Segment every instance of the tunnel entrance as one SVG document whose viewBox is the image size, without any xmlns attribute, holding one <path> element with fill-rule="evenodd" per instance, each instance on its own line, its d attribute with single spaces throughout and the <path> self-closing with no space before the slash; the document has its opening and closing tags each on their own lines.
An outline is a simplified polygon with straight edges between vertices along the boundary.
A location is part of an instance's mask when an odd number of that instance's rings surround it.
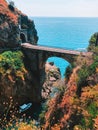
<svg viewBox="0 0 98 130">
<path fill-rule="evenodd" d="M 22 43 L 26 43 L 26 38 L 25 34 L 21 33 L 20 36 L 20 40 L 21 38 Z"/>
</svg>

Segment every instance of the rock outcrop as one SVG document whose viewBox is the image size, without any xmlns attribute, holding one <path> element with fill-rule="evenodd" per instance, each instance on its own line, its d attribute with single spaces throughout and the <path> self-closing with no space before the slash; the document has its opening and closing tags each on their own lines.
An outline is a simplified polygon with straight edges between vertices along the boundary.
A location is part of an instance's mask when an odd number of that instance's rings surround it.
<svg viewBox="0 0 98 130">
<path fill-rule="evenodd" d="M 38 40 L 37 31 L 36 32 L 34 21 L 29 19 L 28 18 L 26 15 L 20 14 L 20 18 L 19 16 L 20 21 L 19 19 L 21 26 L 21 30 L 27 30 L 27 41 L 31 43 L 36 45 Z"/>
<path fill-rule="evenodd" d="M 24 68 L 26 71 L 26 75 L 23 70 L 19 70 L 19 74 L 17 69 L 13 68 L 12 63 L 15 59 L 10 57 L 10 53 L 12 55 L 14 55 L 14 51 L 12 52 L 8 52 L 6 55 L 5 54 L 2 56 L 3 52 L 1 55 L 0 53 L 0 69 L 2 68 L 7 71 L 4 71 L 4 74 L 2 70 L 0 70 L 0 111 L 1 110 L 5 110 L 3 106 L 4 106 L 3 103 L 8 102 L 9 104 L 10 100 L 10 97 L 12 97 L 14 101 L 18 103 L 18 105 L 22 105 L 23 103 L 30 102 L 34 102 L 39 103 L 41 100 L 41 86 L 39 80 L 39 68 L 37 67 L 38 65 L 37 59 L 33 56 L 32 58 L 30 54 L 30 60 L 29 57 L 29 52 L 26 52 L 26 50 L 22 52 L 22 59 L 19 58 L 18 52 L 15 53 L 15 57 L 17 53 L 17 59 L 14 65 L 17 66 L 20 64 L 20 61 L 24 63 L 21 64 L 24 64 Z M 4 49 L 8 48 L 10 49 L 19 48 L 20 43 L 24 41 L 23 40 L 21 34 L 22 34 L 25 36 L 26 40 L 26 42 L 30 42 L 32 44 L 37 44 L 38 39 L 37 32 L 35 28 L 34 22 L 27 17 L 27 16 L 22 13 L 16 8 L 13 10 L 10 9 L 8 3 L 7 4 L 6 0 L 0 0 L 0 49 Z M 5 55 L 7 57 L 5 58 L 4 63 L 3 65 L 2 63 L 2 57 Z M 24 77 L 25 78 L 21 77 L 21 78 L 17 77 L 17 73 L 21 76 L 21 73 Z M 30 65 L 33 65 L 31 68 Z M 18 59 L 20 60 L 18 63 Z M 36 69 L 36 71 L 35 72 L 35 67 Z M 33 64 L 28 64 L 31 63 Z M 32 72 L 31 70 L 32 67 Z M 5 73 L 8 72 L 7 74 Z M 8 57 L 8 61 L 7 59 Z M 10 62 L 10 66 L 9 64 Z"/>
<path fill-rule="evenodd" d="M 18 20 L 18 15 L 17 13 L 10 10 L 6 1 L 4 0 L 0 0 L 0 48 L 11 47 L 16 47 L 16 46 L 19 42 L 19 35 Z"/>
<path fill-rule="evenodd" d="M 52 94 L 52 92 L 55 87 L 56 86 L 57 88 L 57 84 L 56 84 L 58 80 L 59 81 L 61 78 L 61 74 L 59 68 L 56 67 L 53 62 L 48 63 L 48 61 L 45 65 L 46 78 L 45 79 L 42 89 L 42 98 L 44 99 L 48 99 L 50 95 L 51 92 Z"/>
<path fill-rule="evenodd" d="M 36 44 L 38 39 L 37 32 L 35 28 L 34 22 L 31 20 L 29 20 L 27 16 L 22 13 L 16 8 L 13 10 L 10 9 L 8 3 L 4 0 L 0 0 L 0 48 L 7 48 L 5 47 L 11 48 L 19 46 L 19 44 L 20 44 L 22 40 L 20 36 L 22 28 L 23 29 L 25 29 L 26 33 L 27 37 L 26 35 L 27 39 L 26 40 L 33 44 Z"/>
<path fill-rule="evenodd" d="M 76 65 L 72 70 L 72 71 L 68 79 L 65 84 L 66 85 L 62 85 L 62 87 L 55 97 L 49 98 L 48 103 L 46 104 L 48 104 L 45 115 L 44 116 L 44 130 L 49 130 L 47 129 L 56 130 L 79 130 L 86 129 L 97 130 L 98 128 L 98 99 L 98 58 L 96 53 L 94 53 L 94 57 L 90 57 L 86 58 L 86 61 L 84 58 L 80 60 L 80 56 L 77 58 Z M 81 65 L 80 63 L 81 60 Z"/>
</svg>

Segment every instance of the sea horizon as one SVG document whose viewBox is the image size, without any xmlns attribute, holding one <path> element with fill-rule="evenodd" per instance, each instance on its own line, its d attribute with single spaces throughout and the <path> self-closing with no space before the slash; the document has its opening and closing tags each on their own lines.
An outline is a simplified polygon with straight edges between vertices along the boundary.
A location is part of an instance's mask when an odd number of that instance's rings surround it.
<svg viewBox="0 0 98 130">
<path fill-rule="evenodd" d="M 43 17 L 48 18 L 98 18 L 98 16 L 28 16 L 29 18 L 32 17 L 40 17 L 45 18 Z"/>
<path fill-rule="evenodd" d="M 82 50 L 85 51 L 89 44 L 89 40 L 91 36 L 92 35 L 97 32 L 98 28 L 98 17 L 47 17 L 34 17 L 34 16 L 30 18 L 34 21 L 35 27 L 37 31 L 39 39 L 38 41 L 38 45 L 40 45 L 52 47 L 62 48 L 72 50 Z M 64 75 L 66 67 L 70 64 L 69 63 L 63 59 L 56 57 L 52 57 L 47 60 L 49 62 L 54 62 L 56 66 L 60 68 L 62 76 L 63 78 L 64 76 L 62 75 Z"/>
</svg>

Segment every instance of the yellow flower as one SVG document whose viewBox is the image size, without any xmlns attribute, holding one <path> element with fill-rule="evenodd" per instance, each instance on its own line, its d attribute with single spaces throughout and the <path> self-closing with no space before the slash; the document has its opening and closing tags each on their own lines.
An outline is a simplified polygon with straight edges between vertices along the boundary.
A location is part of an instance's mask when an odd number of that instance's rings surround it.
<svg viewBox="0 0 98 130">
<path fill-rule="evenodd" d="M 98 68 L 96 68 L 96 73 L 98 73 Z"/>
<path fill-rule="evenodd" d="M 17 129 L 20 130 L 34 130 L 31 126 L 25 123 L 21 123 L 19 128 Z"/>
</svg>

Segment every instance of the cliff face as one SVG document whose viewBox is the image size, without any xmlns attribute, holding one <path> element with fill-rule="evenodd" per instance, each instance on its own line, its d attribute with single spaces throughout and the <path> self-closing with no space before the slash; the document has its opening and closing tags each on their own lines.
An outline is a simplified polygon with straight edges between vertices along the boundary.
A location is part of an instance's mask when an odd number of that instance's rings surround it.
<svg viewBox="0 0 98 130">
<path fill-rule="evenodd" d="M 26 15 L 21 14 L 20 16 L 20 20 L 19 20 L 21 24 L 21 29 L 23 29 L 27 30 L 27 41 L 29 41 L 31 43 L 36 45 L 38 40 L 37 31 L 36 32 L 34 21 L 33 21 L 29 19 L 28 18 Z"/>
<path fill-rule="evenodd" d="M 29 58 L 29 52 L 23 51 L 23 53 L 20 49 L 22 56 L 21 58 L 20 56 L 20 52 L 12 52 L 10 51 L 0 54 L 0 110 L 2 109 L 4 112 L 6 106 L 2 103 L 10 103 L 10 97 L 13 98 L 14 102 L 14 106 L 17 101 L 17 105 L 21 105 L 24 103 L 31 102 L 35 102 L 39 103 L 41 100 L 41 89 L 38 74 L 39 76 L 39 68 L 36 68 L 36 72 L 34 67 L 38 66 L 38 63 L 34 56 Z M 21 42 L 24 42 L 24 40 L 22 36 L 25 36 L 25 42 L 29 42 L 32 44 L 37 44 L 38 36 L 37 37 L 37 32 L 35 28 L 34 22 L 27 17 L 27 16 L 22 13 L 16 8 L 13 10 L 10 9 L 6 1 L 4 0 L 0 0 L 0 48 L 2 49 L 11 48 L 17 48 Z M 32 64 L 32 72 L 30 69 L 30 61 Z M 21 68 L 20 66 L 21 64 Z"/>
<path fill-rule="evenodd" d="M 8 7 L 8 5 L 6 1 L 5 0 L 1 0 L 0 3 L 0 47 L 9 47 L 7 46 L 11 47 L 10 46 L 12 47 L 17 45 L 19 40 L 19 35 L 18 20 L 18 15 L 11 11 Z"/>
<path fill-rule="evenodd" d="M 97 130 L 98 128 L 98 85 L 98 51 L 96 51 L 97 47 L 92 57 L 91 56 L 83 58 L 81 58 L 81 56 L 78 57 L 76 62 L 75 63 L 76 65 L 71 72 L 71 73 L 68 79 L 66 80 L 68 80 L 65 85 L 62 85 L 62 87 L 55 97 L 49 99 L 48 104 L 48 106 L 43 120 L 41 121 L 44 121 L 44 125 L 43 126 L 45 130 L 51 129 L 52 130 L 66 130 L 64 129 L 71 130 L 84 130 L 82 129 L 89 130 L 87 129 L 93 130 Z M 69 69 L 67 73 L 70 72 Z"/>
<path fill-rule="evenodd" d="M 33 78 L 33 74 L 29 73 L 27 69 L 25 68 L 25 64 L 23 62 L 23 58 L 24 56 L 22 52 L 20 51 L 15 52 L 7 51 L 1 54 L 0 53 L 0 112 L 2 113 L 1 111 L 5 111 L 5 108 L 8 107 L 9 107 L 10 102 L 10 98 L 14 99 L 13 100 L 13 104 L 14 106 L 18 106 L 28 102 L 39 102 L 41 98 L 40 95 L 41 92 L 38 90 L 38 86 L 35 82 Z M 38 95 L 36 93 L 37 91 Z M 5 105 L 4 103 L 5 101 Z M 39 87 L 40 89 L 40 86 Z"/>
<path fill-rule="evenodd" d="M 45 81 L 42 88 L 42 96 L 43 100 L 45 100 L 49 98 L 50 96 L 51 95 L 55 95 L 51 93 L 55 90 L 56 90 L 57 85 L 57 81 L 58 83 L 61 79 L 61 74 L 59 68 L 56 67 L 53 62 L 49 62 L 51 63 L 46 63 L 45 66 L 45 70 L 46 76 L 45 77 Z"/>
<path fill-rule="evenodd" d="M 29 20 L 27 16 L 23 14 L 17 9 L 16 8 L 13 10 L 10 9 L 9 6 L 5 0 L 0 0 L 0 48 L 9 47 L 17 47 L 22 40 L 20 34 L 21 34 L 21 30 L 20 31 L 19 24 L 21 27 L 21 29 L 26 29 L 27 30 L 26 35 L 27 33 L 27 38 L 26 40 L 33 44 L 36 44 L 38 39 L 37 33 L 35 27 L 34 22 L 30 20 Z"/>
</svg>

